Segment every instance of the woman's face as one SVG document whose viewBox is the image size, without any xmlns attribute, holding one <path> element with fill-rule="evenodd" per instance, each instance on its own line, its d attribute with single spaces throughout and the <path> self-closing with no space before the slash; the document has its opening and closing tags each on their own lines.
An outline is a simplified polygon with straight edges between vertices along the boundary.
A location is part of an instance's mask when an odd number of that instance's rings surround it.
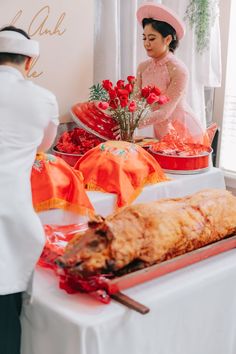
<svg viewBox="0 0 236 354">
<path fill-rule="evenodd" d="M 144 47 L 146 50 L 148 56 L 152 58 L 158 58 L 164 55 L 169 49 L 169 45 L 171 40 L 171 36 L 169 35 L 166 37 L 162 37 L 162 36 L 159 32 L 154 29 L 153 28 L 151 24 L 147 24 L 144 28 L 143 37 Z"/>
</svg>

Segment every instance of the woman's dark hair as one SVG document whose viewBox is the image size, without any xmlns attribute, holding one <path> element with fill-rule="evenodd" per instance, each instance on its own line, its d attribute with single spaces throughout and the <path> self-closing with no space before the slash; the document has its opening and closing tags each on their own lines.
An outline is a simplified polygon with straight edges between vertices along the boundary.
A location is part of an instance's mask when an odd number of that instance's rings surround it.
<svg viewBox="0 0 236 354">
<path fill-rule="evenodd" d="M 19 54 L 9 53 L 0 53 L 0 64 L 4 64 L 8 62 L 18 64 L 22 64 L 25 60 L 27 57 L 27 56 Z M 28 39 L 30 39 L 30 38 L 27 33 L 23 30 L 19 28 L 12 26 L 7 26 L 1 29 L 0 28 L 0 32 L 7 31 L 12 31 L 17 32 L 23 35 Z"/>
<path fill-rule="evenodd" d="M 179 41 L 175 30 L 172 26 L 165 22 L 156 20 L 151 18 L 144 18 L 142 21 L 142 25 L 144 29 L 146 25 L 151 24 L 152 28 L 156 31 L 160 33 L 163 36 L 161 37 L 166 37 L 169 35 L 173 36 L 172 37 L 172 40 L 169 45 L 169 50 L 174 53 L 175 49 L 178 47 Z"/>
</svg>

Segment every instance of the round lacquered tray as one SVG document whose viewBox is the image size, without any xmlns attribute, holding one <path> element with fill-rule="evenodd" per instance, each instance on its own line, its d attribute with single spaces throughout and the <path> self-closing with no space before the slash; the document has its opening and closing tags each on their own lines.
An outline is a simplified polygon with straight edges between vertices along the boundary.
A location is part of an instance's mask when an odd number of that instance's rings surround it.
<svg viewBox="0 0 236 354">
<path fill-rule="evenodd" d="M 116 136 L 113 132 L 113 130 L 117 125 L 116 121 L 111 117 L 97 108 L 94 103 L 90 102 L 81 102 L 83 103 L 78 103 L 72 106 L 70 113 L 73 120 L 77 125 L 86 131 L 104 140 L 116 140 Z"/>
<path fill-rule="evenodd" d="M 208 170 L 211 163 L 211 158 L 212 150 L 210 147 L 208 151 L 201 154 L 192 156 L 186 156 L 170 155 L 154 151 L 150 147 L 149 151 L 152 155 L 157 161 L 160 165 L 167 173 L 180 174 L 195 174 L 204 172 Z"/>
<path fill-rule="evenodd" d="M 83 155 L 84 154 L 76 154 L 61 152 L 56 149 L 56 147 L 53 147 L 52 150 L 54 155 L 61 158 L 71 166 L 73 167 L 77 162 Z"/>
<path fill-rule="evenodd" d="M 209 167 L 204 168 L 192 170 L 176 170 L 162 169 L 167 173 L 173 174 L 188 175 L 193 174 L 197 174 L 201 173 L 206 172 L 209 170 Z"/>
</svg>

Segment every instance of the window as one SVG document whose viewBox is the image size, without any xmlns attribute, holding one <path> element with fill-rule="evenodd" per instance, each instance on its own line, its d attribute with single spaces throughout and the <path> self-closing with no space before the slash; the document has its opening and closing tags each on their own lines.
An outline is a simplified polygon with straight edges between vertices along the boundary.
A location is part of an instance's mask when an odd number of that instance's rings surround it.
<svg viewBox="0 0 236 354">
<path fill-rule="evenodd" d="M 231 1 L 230 21 L 229 34 L 228 51 L 226 73 L 225 90 L 224 105 L 223 116 L 222 129 L 221 142 L 220 155 L 219 166 L 231 175 L 235 174 L 233 178 L 236 178 L 236 113 L 236 60 L 235 43 L 236 23 L 235 19 L 236 13 L 236 1 Z"/>
</svg>

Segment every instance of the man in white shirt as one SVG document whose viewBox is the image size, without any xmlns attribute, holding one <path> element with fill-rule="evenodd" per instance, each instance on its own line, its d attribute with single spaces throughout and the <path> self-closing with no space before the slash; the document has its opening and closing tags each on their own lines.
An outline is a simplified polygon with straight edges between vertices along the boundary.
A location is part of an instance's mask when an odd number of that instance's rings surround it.
<svg viewBox="0 0 236 354">
<path fill-rule="evenodd" d="M 32 277 L 33 270 L 42 250 L 44 243 L 44 232 L 39 219 L 33 208 L 30 182 L 31 170 L 37 151 L 45 151 L 50 147 L 56 135 L 58 122 L 58 107 L 55 95 L 25 78 L 33 58 L 39 56 L 39 47 L 38 42 L 31 40 L 25 32 L 12 26 L 8 26 L 0 30 L 0 354 L 20 354 L 20 324 L 21 298 L 22 292 L 26 291 Z"/>
</svg>

